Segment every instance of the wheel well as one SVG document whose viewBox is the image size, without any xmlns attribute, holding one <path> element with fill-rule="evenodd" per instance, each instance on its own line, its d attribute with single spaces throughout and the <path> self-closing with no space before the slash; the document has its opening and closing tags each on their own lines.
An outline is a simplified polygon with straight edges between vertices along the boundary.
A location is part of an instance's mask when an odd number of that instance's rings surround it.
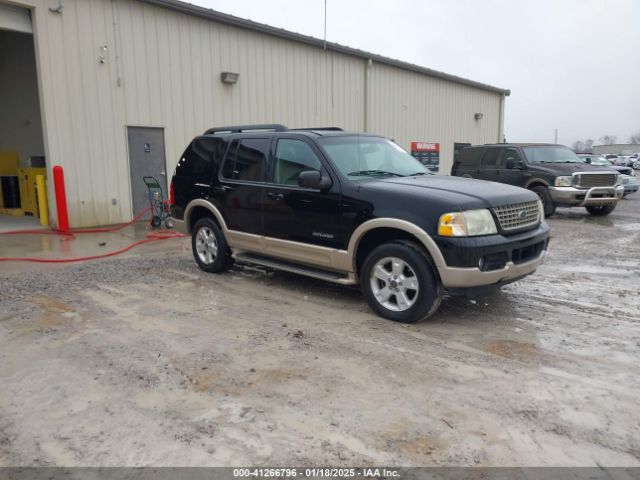
<svg viewBox="0 0 640 480">
<path fill-rule="evenodd" d="M 398 240 L 409 241 L 417 245 L 425 254 L 433 265 L 433 261 L 430 254 L 421 241 L 413 235 L 403 230 L 392 228 L 376 228 L 366 233 L 359 241 L 356 254 L 356 270 L 358 274 L 366 258 L 373 249 L 383 244 Z M 433 268 L 437 275 L 437 269 Z"/>
<path fill-rule="evenodd" d="M 526 187 L 530 190 L 534 188 L 539 186 L 543 187 L 547 187 L 547 185 L 543 183 L 538 181 L 535 181 L 533 182 Z"/>
<path fill-rule="evenodd" d="M 189 222 L 188 226 L 189 228 L 189 232 L 192 232 L 194 226 L 195 226 L 196 222 L 203 218 L 210 218 L 220 227 L 219 223 L 214 214 L 210 210 L 205 207 L 201 206 L 195 206 L 189 214 Z"/>
</svg>

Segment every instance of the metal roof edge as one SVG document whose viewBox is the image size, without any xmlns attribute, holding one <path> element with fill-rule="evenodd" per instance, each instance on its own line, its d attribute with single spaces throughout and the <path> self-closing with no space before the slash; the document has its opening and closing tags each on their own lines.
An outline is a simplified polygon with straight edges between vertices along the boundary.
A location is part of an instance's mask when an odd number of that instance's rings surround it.
<svg viewBox="0 0 640 480">
<path fill-rule="evenodd" d="M 325 42 L 320 39 L 238 17 L 207 8 L 195 5 L 178 0 L 139 0 L 145 3 L 154 5 L 191 15 L 253 31 L 291 40 L 321 48 L 325 48 Z M 349 55 L 410 71 L 468 86 L 509 96 L 510 90 L 497 87 L 431 69 L 410 63 L 330 42 L 326 42 L 326 49 L 332 51 Z"/>
</svg>

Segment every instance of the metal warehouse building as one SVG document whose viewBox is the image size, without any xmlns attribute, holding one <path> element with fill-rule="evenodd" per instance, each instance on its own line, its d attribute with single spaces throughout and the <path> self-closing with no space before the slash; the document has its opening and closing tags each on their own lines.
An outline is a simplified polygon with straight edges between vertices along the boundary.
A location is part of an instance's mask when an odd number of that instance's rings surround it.
<svg viewBox="0 0 640 480">
<path fill-rule="evenodd" d="M 190 139 L 213 126 L 255 123 L 280 123 L 293 127 L 335 126 L 354 131 L 376 132 L 391 138 L 445 174 L 450 171 L 455 149 L 464 144 L 493 143 L 503 140 L 504 103 L 509 91 L 354 49 L 286 31 L 173 0 L 0 0 L 0 153 L 14 152 L 20 167 L 46 166 L 49 179 L 53 165 L 62 165 L 65 170 L 70 221 L 73 227 L 129 221 L 146 199 L 146 189 L 139 174 L 152 166 L 165 182 Z M 55 224 L 54 196 L 49 187 L 50 212 Z"/>
</svg>

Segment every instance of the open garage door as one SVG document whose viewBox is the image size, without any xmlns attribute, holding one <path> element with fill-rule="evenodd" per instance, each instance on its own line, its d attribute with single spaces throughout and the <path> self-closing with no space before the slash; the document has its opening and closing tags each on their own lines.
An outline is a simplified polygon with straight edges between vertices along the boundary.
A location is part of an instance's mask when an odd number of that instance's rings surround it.
<svg viewBox="0 0 640 480">
<path fill-rule="evenodd" d="M 37 175 L 46 175 L 46 166 L 34 44 L 32 32 L 31 16 L 29 10 L 20 8 L 4 3 L 0 0 L 0 197 L 0 230 L 10 230 L 35 227 L 40 225 L 39 216 L 43 215 L 48 219 L 48 212 L 40 212 L 37 200 Z"/>
</svg>

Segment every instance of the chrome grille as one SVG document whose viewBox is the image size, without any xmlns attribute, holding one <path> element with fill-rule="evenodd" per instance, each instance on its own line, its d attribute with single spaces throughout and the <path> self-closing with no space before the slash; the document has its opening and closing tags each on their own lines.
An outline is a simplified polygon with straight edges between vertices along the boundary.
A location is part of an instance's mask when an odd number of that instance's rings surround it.
<svg viewBox="0 0 640 480">
<path fill-rule="evenodd" d="M 521 203 L 507 205 L 494 208 L 494 211 L 499 221 L 501 228 L 505 231 L 513 230 L 535 225 L 540 221 L 540 212 L 537 201 Z"/>
<path fill-rule="evenodd" d="M 617 174 L 603 173 L 605 174 L 579 174 L 575 175 L 575 179 L 574 184 L 577 186 L 586 188 L 597 187 L 608 187 L 616 185 L 616 180 Z"/>
</svg>

